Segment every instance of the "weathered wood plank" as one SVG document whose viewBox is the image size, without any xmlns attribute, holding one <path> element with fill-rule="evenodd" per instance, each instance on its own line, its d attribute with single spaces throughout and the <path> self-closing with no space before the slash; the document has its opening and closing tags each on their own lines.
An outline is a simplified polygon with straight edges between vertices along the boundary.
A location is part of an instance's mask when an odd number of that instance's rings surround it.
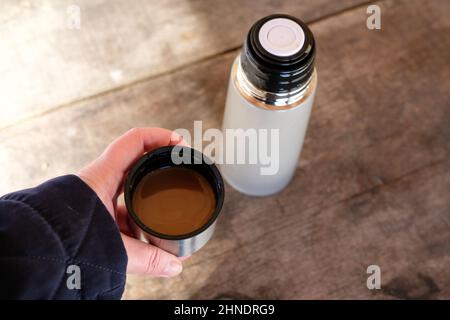
<svg viewBox="0 0 450 320">
<path fill-rule="evenodd" d="M 380 32 L 365 29 L 365 7 L 314 24 L 312 28 L 318 40 L 319 91 L 299 169 L 291 185 L 278 196 L 259 199 L 244 196 L 228 188 L 226 204 L 215 238 L 189 261 L 182 276 L 172 280 L 129 278 L 126 297 L 164 298 L 211 297 L 221 294 L 231 294 L 235 296 L 279 298 L 371 297 L 363 285 L 365 265 L 375 259 L 388 269 L 386 294 L 395 295 L 404 288 L 421 286 L 423 275 L 433 278 L 440 291 L 426 296 L 450 297 L 449 276 L 441 269 L 448 264 L 448 233 L 436 231 L 448 228 L 448 159 L 450 155 L 450 100 L 447 90 L 450 80 L 445 53 L 450 51 L 450 40 L 441 36 L 450 26 L 445 14 L 450 4 L 437 0 L 425 6 L 417 0 L 382 4 L 383 28 Z M 235 53 L 230 53 L 173 73 L 81 103 L 38 119 L 0 131 L 0 164 L 3 168 L 1 187 L 3 192 L 29 185 L 58 174 L 74 171 L 98 154 L 113 138 L 132 126 L 192 127 L 192 120 L 203 119 L 205 127 L 218 127 L 220 123 L 229 68 Z M 291 275 L 305 273 L 292 283 Z M 399 267 L 395 266 L 398 256 L 403 259 Z M 421 243 L 414 232 L 419 229 Z M 178 94 L 172 95 L 170 89 L 175 89 Z M 323 262 L 324 268 L 316 267 Z"/>
<path fill-rule="evenodd" d="M 259 299 L 384 298 L 450 298 L 450 277 L 447 272 L 450 261 L 450 248 L 448 232 L 450 228 L 450 174 L 450 160 L 446 160 L 387 184 L 329 206 L 302 210 L 298 208 L 286 211 L 290 227 L 266 231 L 261 237 L 228 251 L 205 263 L 190 261 L 182 276 L 174 279 L 150 279 L 136 276 L 129 279 L 127 297 L 198 299 L 225 297 Z M 374 264 L 379 265 L 382 273 L 382 291 L 369 291 L 366 286 L 366 267 Z M 247 223 L 247 233 L 255 226 Z M 228 233 L 228 237 L 234 237 L 234 233 Z"/>
<path fill-rule="evenodd" d="M 73 14 L 66 11 L 75 1 L 67 0 L 50 1 L 38 0 L 30 1 L 2 0 L 0 4 L 0 127 L 43 112 L 69 102 L 177 68 L 240 45 L 248 28 L 256 19 L 274 12 L 285 12 L 297 15 L 308 21 L 316 19 L 362 2 L 362 0 L 329 1 L 325 0 L 290 1 L 275 1 L 265 0 L 256 2 L 232 0 L 201 1 L 181 0 L 154 1 L 136 0 L 131 2 L 126 0 L 81 0 L 76 2 L 80 9 L 81 24 L 79 29 L 68 29 L 68 21 L 73 21 Z"/>
</svg>

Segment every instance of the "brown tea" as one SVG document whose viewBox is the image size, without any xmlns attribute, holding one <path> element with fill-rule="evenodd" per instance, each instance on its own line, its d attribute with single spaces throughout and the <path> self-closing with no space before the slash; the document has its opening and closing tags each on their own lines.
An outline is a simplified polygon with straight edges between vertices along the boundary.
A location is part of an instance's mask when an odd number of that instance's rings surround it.
<svg viewBox="0 0 450 320">
<path fill-rule="evenodd" d="M 176 167 L 159 169 L 144 176 L 138 184 L 133 194 L 132 201 L 134 211 L 145 225 L 157 232 L 168 235 L 183 235 L 194 231 L 202 227 L 211 217 L 214 211 L 216 204 L 215 194 L 211 186 L 203 175 L 197 172 L 188 168 Z"/>
</svg>

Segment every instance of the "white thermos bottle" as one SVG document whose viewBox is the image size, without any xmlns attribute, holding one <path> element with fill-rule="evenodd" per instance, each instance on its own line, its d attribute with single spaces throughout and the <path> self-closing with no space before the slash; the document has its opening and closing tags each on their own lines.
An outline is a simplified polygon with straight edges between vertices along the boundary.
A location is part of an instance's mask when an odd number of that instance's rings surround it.
<svg viewBox="0 0 450 320">
<path fill-rule="evenodd" d="M 224 160 L 220 167 L 223 177 L 232 187 L 245 194 L 263 196 L 278 192 L 288 185 L 296 170 L 308 123 L 317 85 L 317 77 L 314 65 L 316 47 L 312 32 L 301 20 L 288 15 L 278 14 L 265 17 L 255 23 L 250 30 L 240 53 L 233 63 L 229 84 L 223 121 L 224 142 L 222 151 Z M 231 140 L 238 140 L 236 132 L 241 134 L 240 144 L 234 145 Z M 245 159 L 237 160 L 236 155 L 240 152 L 244 152 Z"/>
</svg>

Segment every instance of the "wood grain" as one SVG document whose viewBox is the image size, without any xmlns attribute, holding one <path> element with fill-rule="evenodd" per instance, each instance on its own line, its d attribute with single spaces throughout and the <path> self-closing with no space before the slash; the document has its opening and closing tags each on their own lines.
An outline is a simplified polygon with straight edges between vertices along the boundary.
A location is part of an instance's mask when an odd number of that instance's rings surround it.
<svg viewBox="0 0 450 320">
<path fill-rule="evenodd" d="M 445 1 L 416 1 L 387 1 L 379 3 L 382 10 L 382 31 L 369 31 L 365 25 L 366 14 L 364 6 L 320 21 L 311 25 L 318 44 L 319 89 L 299 167 L 291 184 L 279 195 L 263 198 L 246 197 L 228 187 L 226 202 L 214 239 L 203 249 L 186 262 L 183 274 L 175 279 L 157 279 L 129 276 L 125 298 L 213 298 L 220 297 L 255 298 L 450 298 L 450 275 L 447 270 L 450 260 L 450 113 L 450 71 L 447 54 L 450 50 L 450 23 L 446 15 L 450 8 L 450 3 Z M 55 175 L 75 171 L 100 153 L 113 138 L 132 126 L 192 127 L 193 120 L 203 119 L 204 127 L 220 127 L 229 69 L 236 52 L 230 52 L 173 72 L 76 104 L 64 109 L 0 131 L 0 165 L 3 169 L 0 193 L 28 186 Z M 382 290 L 374 292 L 366 288 L 366 267 L 376 263 L 382 268 Z"/>
<path fill-rule="evenodd" d="M 276 12 L 285 12 L 294 14 L 308 21 L 314 20 L 363 2 L 359 0 L 330 1 L 324 0 L 290 1 L 277 1 L 265 0 L 256 2 L 232 0 L 166 0 L 162 1 L 128 0 L 80 0 L 75 2 L 70 0 L 20 0 L 1 0 L 0 8 L 0 128 L 30 117 L 34 117 L 65 104 L 185 66 L 191 63 L 237 47 L 241 44 L 250 25 L 260 17 Z M 75 3 L 80 8 L 80 29 L 69 28 L 74 15 L 67 8 Z"/>
</svg>

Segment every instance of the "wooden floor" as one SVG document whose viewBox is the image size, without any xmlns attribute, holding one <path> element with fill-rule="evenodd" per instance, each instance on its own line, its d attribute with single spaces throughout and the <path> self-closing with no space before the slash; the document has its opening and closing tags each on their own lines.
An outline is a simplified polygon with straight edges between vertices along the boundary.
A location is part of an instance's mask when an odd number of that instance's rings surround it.
<svg viewBox="0 0 450 320">
<path fill-rule="evenodd" d="M 124 298 L 267 298 L 272 299 L 379 298 L 450 298 L 450 2 L 446 0 L 380 1 L 382 30 L 366 29 L 367 2 L 358 0 L 258 1 L 219 0 L 213 1 L 175 0 L 166 1 L 80 0 L 81 26 L 80 30 L 67 28 L 67 7 L 74 1 L 31 1 L 1 0 L 0 13 L 0 194 L 31 186 L 54 176 L 76 171 L 99 154 L 112 139 L 134 126 L 157 126 L 171 128 L 191 128 L 194 120 L 203 120 L 204 127 L 220 127 L 230 67 L 251 24 L 260 17 L 275 12 L 290 13 L 308 22 L 316 38 L 318 46 L 317 64 L 319 87 L 299 167 L 291 184 L 277 196 L 254 198 L 242 195 L 228 187 L 224 208 L 214 239 L 188 261 L 181 276 L 173 279 L 155 279 L 129 275 Z M 366 268 L 373 264 L 379 265 L 382 273 L 382 290 L 368 290 Z"/>
</svg>

